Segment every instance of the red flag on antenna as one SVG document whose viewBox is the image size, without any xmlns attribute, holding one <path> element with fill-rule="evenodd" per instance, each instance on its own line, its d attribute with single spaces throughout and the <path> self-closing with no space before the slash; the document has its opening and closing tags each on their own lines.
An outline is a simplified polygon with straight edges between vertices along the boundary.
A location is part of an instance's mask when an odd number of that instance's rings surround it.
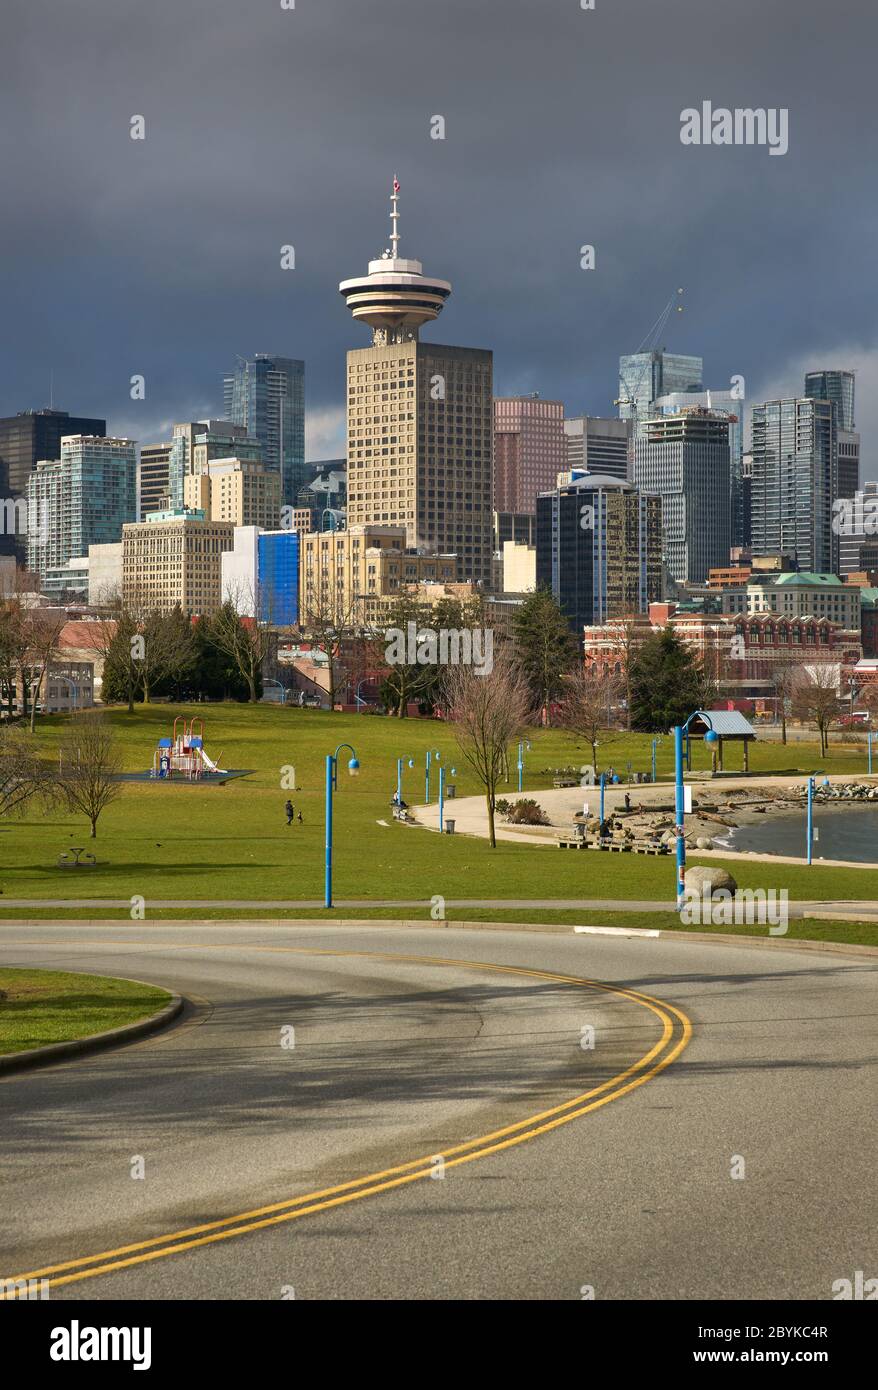
<svg viewBox="0 0 878 1390">
<path fill-rule="evenodd" d="M 398 193 L 400 190 L 400 185 L 397 179 L 394 177 L 393 185 L 393 189 L 394 193 Z"/>
</svg>

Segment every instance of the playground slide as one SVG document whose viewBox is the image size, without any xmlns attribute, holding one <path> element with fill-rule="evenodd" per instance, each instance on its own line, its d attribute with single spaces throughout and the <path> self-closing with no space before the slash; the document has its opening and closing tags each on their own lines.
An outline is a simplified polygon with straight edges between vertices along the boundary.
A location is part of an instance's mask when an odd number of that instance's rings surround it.
<svg viewBox="0 0 878 1390">
<path fill-rule="evenodd" d="M 218 767 L 209 756 L 202 747 L 201 752 L 202 760 L 207 769 L 214 772 L 224 773 L 228 771 Z"/>
</svg>

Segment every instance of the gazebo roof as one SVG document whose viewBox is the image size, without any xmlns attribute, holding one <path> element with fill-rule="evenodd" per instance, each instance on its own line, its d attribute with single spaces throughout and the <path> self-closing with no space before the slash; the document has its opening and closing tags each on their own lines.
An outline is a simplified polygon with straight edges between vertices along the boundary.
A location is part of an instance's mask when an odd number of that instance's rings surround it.
<svg viewBox="0 0 878 1390">
<path fill-rule="evenodd" d="M 706 730 L 712 728 L 721 738 L 739 739 L 756 738 L 756 733 L 753 727 L 749 722 L 739 711 L 699 710 L 693 715 L 693 723 L 697 720 L 702 721 Z"/>
</svg>

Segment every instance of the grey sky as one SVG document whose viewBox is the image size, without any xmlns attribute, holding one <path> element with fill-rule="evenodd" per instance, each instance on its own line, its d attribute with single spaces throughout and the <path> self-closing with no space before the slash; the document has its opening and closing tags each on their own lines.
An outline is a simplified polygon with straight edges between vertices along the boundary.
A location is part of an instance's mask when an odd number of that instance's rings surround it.
<svg viewBox="0 0 878 1390">
<path fill-rule="evenodd" d="M 442 319 L 425 333 L 434 340 L 494 348 L 497 393 L 538 390 L 576 410 L 613 413 L 618 354 L 636 349 L 675 287 L 684 286 L 686 310 L 669 324 L 667 346 L 704 355 L 707 384 L 725 388 L 731 374 L 744 373 L 751 403 L 765 391 L 799 391 L 801 366 L 856 366 L 866 473 L 874 459 L 878 357 L 872 260 L 876 243 L 874 56 L 878 15 L 864 0 L 596 0 L 595 11 L 582 11 L 578 0 L 299 0 L 290 12 L 276 0 L 4 0 L 0 126 L 1 414 L 46 404 L 53 367 L 56 406 L 100 415 L 143 442 L 164 436 L 168 422 L 221 411 L 221 376 L 236 354 L 269 351 L 306 358 L 311 458 L 341 448 L 345 350 L 368 341 L 336 293 L 339 279 L 360 273 L 387 242 L 387 195 L 394 172 L 401 181 L 401 250 L 454 284 Z M 706 100 L 723 107 L 789 107 L 790 151 L 774 158 L 763 148 L 685 147 L 679 141 L 680 111 Z M 596 245 L 597 270 L 579 269 L 579 247 Z M 146 401 L 129 400 L 131 374 L 146 376 Z M 297 270 L 278 268 L 283 243 L 296 245 Z M 133 113 L 146 117 L 146 141 L 128 138 Z M 446 140 L 430 140 L 430 116 L 446 117 Z"/>
</svg>

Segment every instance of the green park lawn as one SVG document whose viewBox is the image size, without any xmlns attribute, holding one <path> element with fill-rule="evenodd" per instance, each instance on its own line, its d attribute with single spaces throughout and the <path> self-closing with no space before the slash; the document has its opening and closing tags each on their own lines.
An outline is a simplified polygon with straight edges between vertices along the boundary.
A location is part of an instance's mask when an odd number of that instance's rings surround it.
<svg viewBox="0 0 878 1390">
<path fill-rule="evenodd" d="M 0 1055 L 12 1053 L 89 1036 L 129 1024 L 154 1014 L 169 1002 L 170 995 L 163 989 L 127 980 L 75 973 L 25 969 L 0 969 Z"/>
<path fill-rule="evenodd" d="M 142 898 L 153 899 L 181 898 L 209 902 L 219 899 L 313 899 L 322 897 L 324 850 L 324 759 L 342 741 L 354 744 L 362 769 L 357 779 L 347 776 L 347 752 L 341 756 L 335 811 L 334 899 L 418 899 L 427 904 L 431 897 L 521 899 L 586 897 L 670 901 L 675 872 L 671 858 L 573 854 L 501 841 L 493 852 L 484 839 L 440 836 L 394 822 L 388 804 L 396 785 L 396 756 L 414 756 L 414 770 L 405 769 L 403 795 L 412 804 L 423 800 L 425 750 L 439 748 L 461 797 L 481 790 L 456 749 L 453 730 L 439 721 L 391 719 L 274 706 L 202 705 L 206 750 L 223 768 L 252 768 L 254 775 L 222 785 L 125 783 L 118 799 L 101 815 L 96 841 L 90 841 L 85 818 L 57 809 L 8 820 L 0 829 L 0 887 L 5 898 Z M 735 862 L 732 869 L 741 887 L 787 889 L 791 899 L 878 899 L 878 871 Z M 789 773 L 791 781 L 813 770 L 861 776 L 866 768 L 863 748 L 837 743 L 823 761 L 814 745 L 764 742 L 751 748 L 751 772 Z M 158 705 L 108 711 L 127 770 L 147 770 L 158 738 L 171 733 L 177 707 Z M 588 748 L 558 730 L 534 731 L 526 758 L 525 792 L 536 795 L 551 784 L 554 767 L 587 762 Z M 603 745 L 603 758 L 621 772 L 630 758 L 635 770 L 648 770 L 651 755 L 649 735 L 622 735 Z M 98 856 L 95 869 L 59 869 L 58 856 L 70 846 L 84 846 Z M 38 722 L 36 738 L 50 757 L 63 731 L 64 719 L 54 717 Z M 667 738 L 658 749 L 658 777 L 672 777 L 672 743 Z M 304 825 L 286 826 L 283 806 L 289 795 L 304 816 Z M 693 744 L 693 769 L 709 765 L 706 748 Z M 296 769 L 296 793 L 282 785 L 285 768 Z M 738 766 L 739 751 L 731 749 L 726 768 Z M 434 765 L 432 789 L 435 800 L 439 774 Z M 99 915 L 99 910 L 84 908 L 77 915 Z"/>
</svg>

